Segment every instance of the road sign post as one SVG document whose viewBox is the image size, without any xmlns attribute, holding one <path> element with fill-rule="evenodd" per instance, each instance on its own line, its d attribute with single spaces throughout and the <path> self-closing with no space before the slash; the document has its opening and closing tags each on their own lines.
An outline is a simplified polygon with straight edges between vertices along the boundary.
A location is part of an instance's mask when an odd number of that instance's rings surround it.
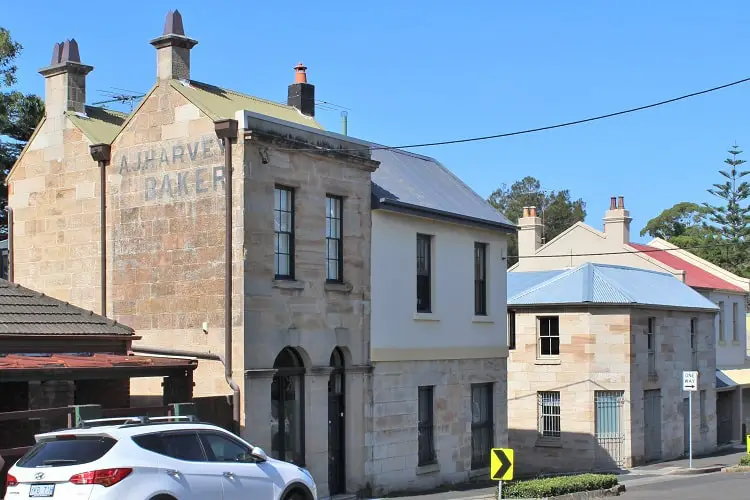
<svg viewBox="0 0 750 500">
<path fill-rule="evenodd" d="M 490 452 L 490 475 L 492 480 L 498 480 L 498 499 L 502 499 L 502 482 L 506 480 L 512 480 L 514 472 L 514 449 L 493 448 Z"/>
<path fill-rule="evenodd" d="M 689 436 L 688 438 L 689 442 L 689 468 L 692 469 L 692 459 L 693 453 L 692 440 L 692 429 L 693 425 L 692 420 L 692 393 L 698 390 L 699 371 L 683 371 L 683 376 L 682 385 L 683 391 L 688 391 L 688 414 Z"/>
</svg>

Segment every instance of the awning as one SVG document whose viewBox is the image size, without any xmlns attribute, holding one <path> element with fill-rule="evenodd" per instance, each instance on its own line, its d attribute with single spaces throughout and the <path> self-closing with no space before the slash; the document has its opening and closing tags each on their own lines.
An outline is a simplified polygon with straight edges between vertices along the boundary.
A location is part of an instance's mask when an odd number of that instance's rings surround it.
<svg viewBox="0 0 750 500">
<path fill-rule="evenodd" d="M 750 386 L 750 368 L 738 368 L 736 369 L 725 369 L 716 371 L 716 390 L 732 388 L 739 386 Z"/>
<path fill-rule="evenodd" d="M 0 381 L 21 380 L 43 380 L 51 377 L 69 379 L 152 377 L 175 375 L 186 370 L 194 370 L 197 366 L 197 360 L 105 353 L 69 353 L 63 354 L 31 353 L 29 354 L 8 354 L 0 355 Z"/>
</svg>

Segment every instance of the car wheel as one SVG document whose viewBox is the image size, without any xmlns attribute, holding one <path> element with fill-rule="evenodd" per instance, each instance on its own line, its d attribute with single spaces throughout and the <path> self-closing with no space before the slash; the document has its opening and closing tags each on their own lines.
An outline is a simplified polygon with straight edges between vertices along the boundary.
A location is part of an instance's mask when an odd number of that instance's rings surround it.
<svg viewBox="0 0 750 500">
<path fill-rule="evenodd" d="M 306 496 L 300 491 L 298 490 L 294 490 L 288 494 L 284 497 L 284 500 L 307 500 Z"/>
<path fill-rule="evenodd" d="M 175 498 L 169 495 L 159 495 L 155 497 L 151 500 L 176 500 Z"/>
</svg>

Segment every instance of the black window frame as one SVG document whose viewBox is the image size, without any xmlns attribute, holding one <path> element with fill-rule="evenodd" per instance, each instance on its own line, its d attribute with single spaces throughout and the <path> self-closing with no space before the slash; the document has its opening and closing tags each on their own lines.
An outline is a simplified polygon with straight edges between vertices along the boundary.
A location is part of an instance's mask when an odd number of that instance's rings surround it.
<svg viewBox="0 0 750 500">
<path fill-rule="evenodd" d="M 516 350 L 516 311 L 508 308 L 507 312 L 507 316 L 508 346 L 509 350 Z"/>
<path fill-rule="evenodd" d="M 326 235 L 325 239 L 326 245 L 325 249 L 326 275 L 326 282 L 331 283 L 343 283 L 343 277 L 343 209 L 344 197 L 331 194 L 326 194 Z M 329 273 L 329 263 L 336 260 L 336 266 L 337 278 L 330 278 Z M 330 246 L 330 242 L 336 240 L 337 258 L 331 258 L 329 254 Z M 339 206 L 335 217 L 331 217 L 331 212 L 329 202 L 336 202 Z M 329 236 L 329 227 L 332 228 L 335 222 L 338 230 L 338 238 Z"/>
<path fill-rule="evenodd" d="M 474 470 L 488 467 L 490 459 L 488 451 L 494 447 L 494 384 L 491 382 L 483 383 L 471 384 L 470 390 L 471 414 L 471 469 Z M 482 396 L 487 398 L 481 402 L 485 403 L 487 414 L 486 420 L 475 422 L 474 413 L 474 391 L 478 391 Z M 486 437 L 486 440 L 476 439 Z"/>
<path fill-rule="evenodd" d="M 475 242 L 474 247 L 474 293 L 475 297 L 474 316 L 487 316 L 487 250 L 488 246 L 487 243 Z"/>
<path fill-rule="evenodd" d="M 545 316 L 537 316 L 538 332 L 538 356 L 543 358 L 556 357 L 560 357 L 560 325 L 559 316 L 549 315 Z M 548 325 L 546 335 L 544 325 L 546 321 Z M 545 353 L 544 345 L 547 345 L 549 353 Z M 553 333 L 553 324 L 556 325 L 556 334 Z"/>
<path fill-rule="evenodd" d="M 416 276 L 417 288 L 416 297 L 417 301 L 416 306 L 417 313 L 432 313 L 432 243 L 433 239 L 432 235 L 417 233 L 416 244 Z"/>
<path fill-rule="evenodd" d="M 295 280 L 295 214 L 295 189 L 291 187 L 278 184 L 274 186 L 274 202 L 273 206 L 274 218 L 274 279 L 281 280 Z M 282 231 L 276 228 L 275 220 L 278 212 L 280 220 L 282 214 L 289 214 L 290 218 L 289 227 L 289 231 Z M 287 235 L 289 239 L 288 248 L 288 254 L 278 252 L 280 235 Z M 286 256 L 288 259 L 288 274 L 282 274 L 278 273 L 281 256 Z M 280 200 L 281 193 L 289 193 L 287 210 L 282 210 Z M 276 208 L 277 194 L 279 195 L 279 209 Z"/>
<path fill-rule="evenodd" d="M 434 386 L 418 386 L 418 466 L 430 465 L 437 462 L 434 438 Z"/>
</svg>

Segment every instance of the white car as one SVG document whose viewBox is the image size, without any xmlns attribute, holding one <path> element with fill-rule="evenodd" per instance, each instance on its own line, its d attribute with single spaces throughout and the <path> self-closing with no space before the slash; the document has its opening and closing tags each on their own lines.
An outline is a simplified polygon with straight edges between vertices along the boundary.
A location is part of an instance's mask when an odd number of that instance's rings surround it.
<svg viewBox="0 0 750 500">
<path fill-rule="evenodd" d="M 79 427 L 36 435 L 37 443 L 8 471 L 5 500 L 37 498 L 95 500 L 318 500 L 315 482 L 307 470 L 292 464 L 267 457 L 262 449 L 251 445 L 219 427 L 183 417 L 181 421 L 173 417 L 152 418 L 139 417 L 127 419 L 103 419 L 84 421 Z"/>
</svg>

